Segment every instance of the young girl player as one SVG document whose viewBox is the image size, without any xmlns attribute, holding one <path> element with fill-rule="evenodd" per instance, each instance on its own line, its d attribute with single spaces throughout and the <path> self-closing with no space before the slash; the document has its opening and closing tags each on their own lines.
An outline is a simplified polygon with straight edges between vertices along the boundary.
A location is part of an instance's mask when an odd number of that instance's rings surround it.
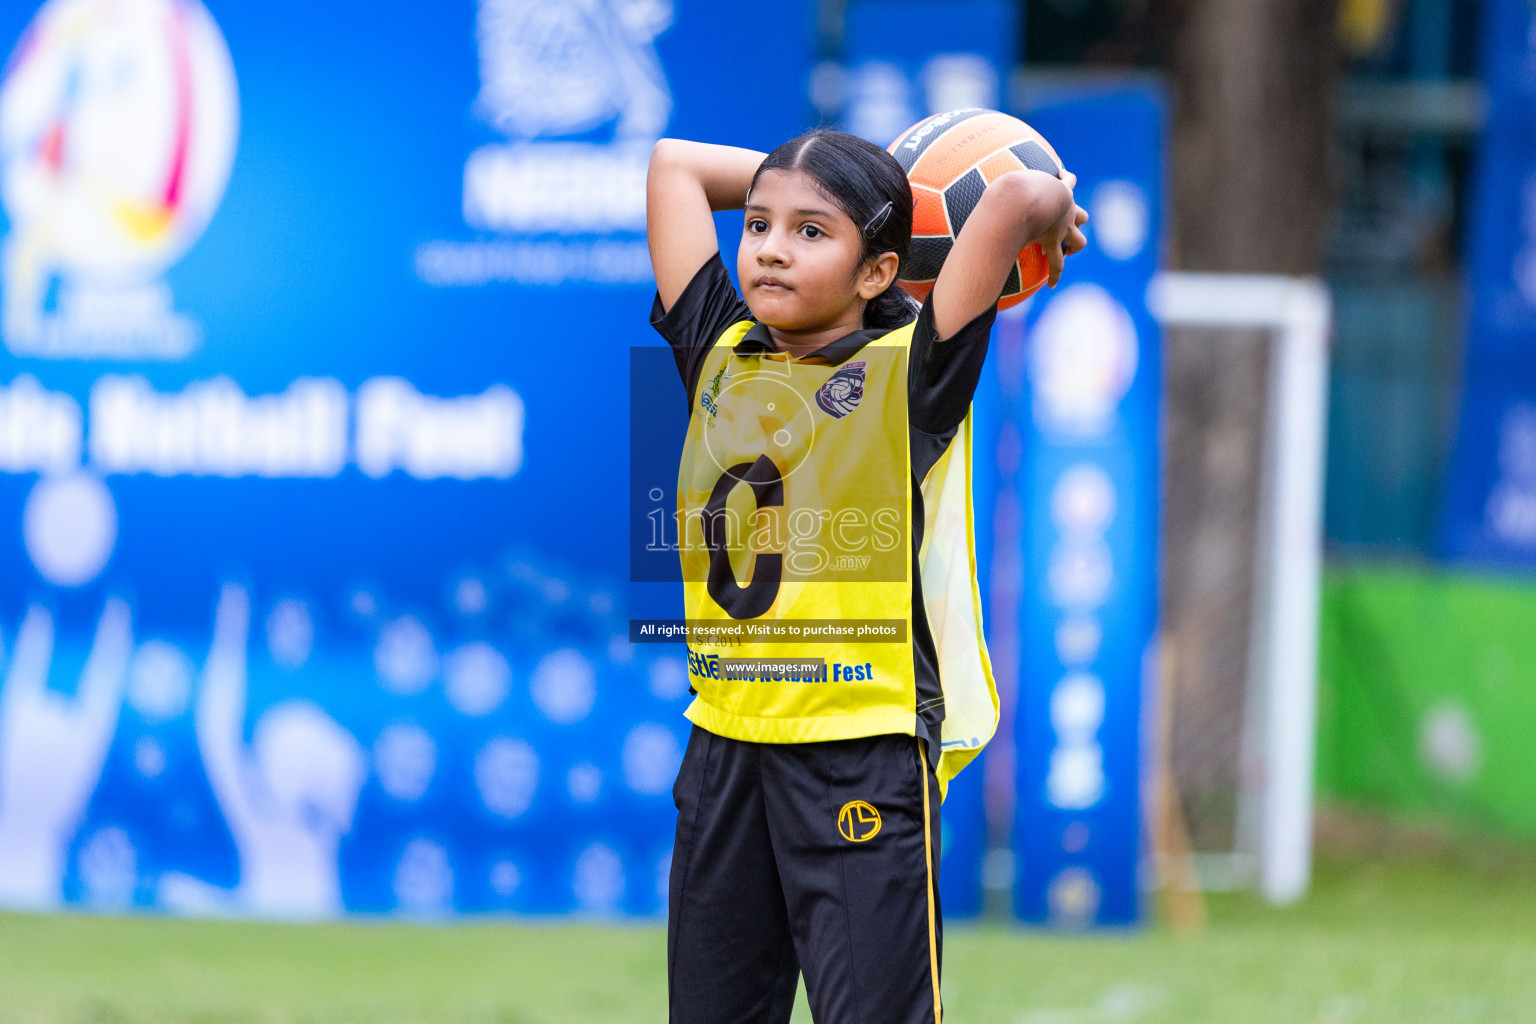
<svg viewBox="0 0 1536 1024">
<path fill-rule="evenodd" d="M 912 241 L 913 195 L 901 165 L 883 150 L 851 135 L 821 130 L 792 140 L 768 153 L 667 139 L 656 144 L 648 177 L 648 242 L 658 288 L 651 321 L 672 347 L 691 409 L 678 483 L 686 616 L 698 629 L 688 641 L 693 730 L 674 791 L 679 816 L 671 871 L 668 944 L 670 1018 L 676 1024 L 782 1024 L 789 1020 L 799 973 L 817 1024 L 939 1024 L 938 807 L 943 784 L 991 737 L 997 703 L 982 638 L 970 538 L 968 415 L 1000 293 L 1023 246 L 1042 242 L 1054 287 L 1065 257 L 1085 245 L 1072 175 L 1020 169 L 987 184 L 920 309 L 894 283 Z M 734 288 L 718 252 L 712 212 L 745 208 Z"/>
</svg>

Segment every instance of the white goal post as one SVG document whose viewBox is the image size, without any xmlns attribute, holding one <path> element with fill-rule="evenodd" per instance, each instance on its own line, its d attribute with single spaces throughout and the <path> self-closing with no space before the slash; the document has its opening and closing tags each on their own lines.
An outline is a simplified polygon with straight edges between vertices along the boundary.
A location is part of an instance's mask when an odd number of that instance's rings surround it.
<svg viewBox="0 0 1536 1024">
<path fill-rule="evenodd" d="M 1247 710 L 1258 718 L 1244 727 L 1243 773 L 1256 771 L 1258 778 L 1244 782 L 1246 813 L 1240 810 L 1239 854 L 1256 858 L 1260 888 L 1269 902 L 1285 904 L 1301 898 L 1310 882 L 1317 694 L 1317 661 L 1322 550 L 1322 511 L 1327 405 L 1328 348 L 1332 322 L 1331 296 L 1321 280 L 1278 276 L 1163 272 L 1152 281 L 1147 298 L 1153 315 L 1163 326 L 1262 329 L 1271 333 L 1252 603 Z"/>
</svg>

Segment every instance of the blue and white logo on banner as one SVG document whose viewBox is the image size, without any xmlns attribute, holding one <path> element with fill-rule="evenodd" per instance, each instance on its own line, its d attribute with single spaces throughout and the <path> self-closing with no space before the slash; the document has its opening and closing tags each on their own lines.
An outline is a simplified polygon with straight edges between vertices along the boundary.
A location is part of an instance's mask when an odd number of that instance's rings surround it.
<svg viewBox="0 0 1536 1024">
<path fill-rule="evenodd" d="M 50 0 L 37 12 L 17 45 L 0 91 L 0 194 L 9 223 L 0 270 L 0 331 L 11 354 L 49 358 L 181 358 L 200 343 L 199 324 L 174 309 L 172 291 L 161 277 L 202 235 L 222 199 L 235 155 L 239 119 L 236 81 L 229 51 L 217 23 L 198 1 L 149 0 L 112 4 Z"/>
<path fill-rule="evenodd" d="M 933 113 L 971 107 L 1003 109 L 1007 76 L 1017 60 L 1017 6 L 1002 0 L 855 0 L 847 5 L 845 23 L 845 64 L 819 66 L 814 91 L 822 105 L 839 109 L 844 129 L 885 147 L 916 122 Z"/>
<path fill-rule="evenodd" d="M 1158 263 L 1161 132 L 1161 103 L 1147 92 L 1125 92 L 1045 103 L 1027 115 L 1079 177 L 1077 194 L 1090 213 L 1088 249 L 1069 260 L 1062 283 L 1001 318 L 1002 348 L 1022 329 L 1023 383 L 1005 416 L 1023 443 L 1018 481 L 1024 585 L 1019 595 L 1019 686 L 1015 728 L 1017 779 L 1015 908 L 1023 920 L 1069 927 L 1135 923 L 1142 912 L 1137 880 L 1141 848 L 1141 695 L 1155 629 L 1158 517 L 1159 332 L 1146 307 L 1145 292 Z"/>
<path fill-rule="evenodd" d="M 475 25 L 481 85 L 473 106 L 474 115 L 502 137 L 474 148 L 464 164 L 462 204 L 466 228 L 493 234 L 490 240 L 428 242 L 417 250 L 417 273 L 425 283 L 442 286 L 507 281 L 554 284 L 569 280 L 645 284 L 651 277 L 644 239 L 646 171 L 651 147 L 662 135 L 671 118 L 674 99 L 654 42 L 671 26 L 675 13 L 671 0 L 612 0 L 595 4 L 574 0 L 480 0 Z M 565 240 L 536 240 L 545 235 L 564 236 Z"/>
<path fill-rule="evenodd" d="M 1470 304 L 1457 441 L 1446 480 L 1442 528 L 1443 554 L 1452 559 L 1536 567 L 1536 334 L 1536 140 L 1529 129 L 1536 115 L 1536 25 L 1530 5 L 1519 0 L 1491 0 L 1484 10 L 1484 77 L 1489 99 L 1489 119 L 1481 137 L 1474 177 L 1471 226 L 1467 241 Z"/>
<path fill-rule="evenodd" d="M 0 6 L 0 39 L 14 43 L 0 91 L 0 691 L 0 905 L 79 906 L 308 918 L 338 913 L 562 912 L 655 914 L 664 903 L 673 814 L 669 791 L 686 737 L 687 670 L 677 650 L 628 645 L 624 605 L 627 351 L 653 342 L 643 220 L 645 158 L 661 133 L 767 149 L 801 130 L 800 104 L 742 114 L 733 81 L 743 39 L 777 54 L 780 79 L 798 97 L 808 72 L 810 4 L 793 2 L 767 21 L 740 7 L 687 0 L 472 0 L 411 10 L 359 3 L 211 5 L 192 0 L 50 0 Z"/>
</svg>

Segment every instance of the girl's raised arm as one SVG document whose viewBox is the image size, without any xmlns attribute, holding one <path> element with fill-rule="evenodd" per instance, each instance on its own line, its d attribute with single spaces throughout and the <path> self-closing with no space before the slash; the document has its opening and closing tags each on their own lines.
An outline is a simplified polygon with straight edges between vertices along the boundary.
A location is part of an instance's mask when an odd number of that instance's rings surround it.
<svg viewBox="0 0 1536 1024">
<path fill-rule="evenodd" d="M 753 177 L 766 154 L 745 149 L 662 138 L 653 149 L 647 176 L 647 235 L 652 266 L 662 307 L 669 311 L 692 278 L 719 247 L 711 212 L 742 208 Z"/>
<path fill-rule="evenodd" d="M 1042 243 L 1049 265 L 1048 285 L 1054 287 L 1061 273 L 1064 257 L 1082 249 L 1087 242 L 1080 229 L 1088 214 L 1074 204 L 1075 176 L 1063 170 L 1059 178 L 1032 169 L 1006 173 L 991 182 L 962 227 L 933 287 L 932 302 L 935 332 L 939 340 L 948 339 L 998 301 L 1013 264 L 1023 247 L 1032 242 Z"/>
</svg>

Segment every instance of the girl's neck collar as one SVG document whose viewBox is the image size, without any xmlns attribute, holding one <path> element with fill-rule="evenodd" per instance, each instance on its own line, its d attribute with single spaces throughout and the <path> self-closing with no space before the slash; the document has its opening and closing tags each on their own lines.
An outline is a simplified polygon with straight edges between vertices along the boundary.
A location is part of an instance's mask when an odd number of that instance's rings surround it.
<svg viewBox="0 0 1536 1024">
<path fill-rule="evenodd" d="M 811 331 L 785 331 L 766 325 L 761 325 L 771 340 L 774 351 L 798 358 L 816 354 L 831 344 L 865 329 L 861 319 L 852 323 L 841 323 Z"/>
</svg>

